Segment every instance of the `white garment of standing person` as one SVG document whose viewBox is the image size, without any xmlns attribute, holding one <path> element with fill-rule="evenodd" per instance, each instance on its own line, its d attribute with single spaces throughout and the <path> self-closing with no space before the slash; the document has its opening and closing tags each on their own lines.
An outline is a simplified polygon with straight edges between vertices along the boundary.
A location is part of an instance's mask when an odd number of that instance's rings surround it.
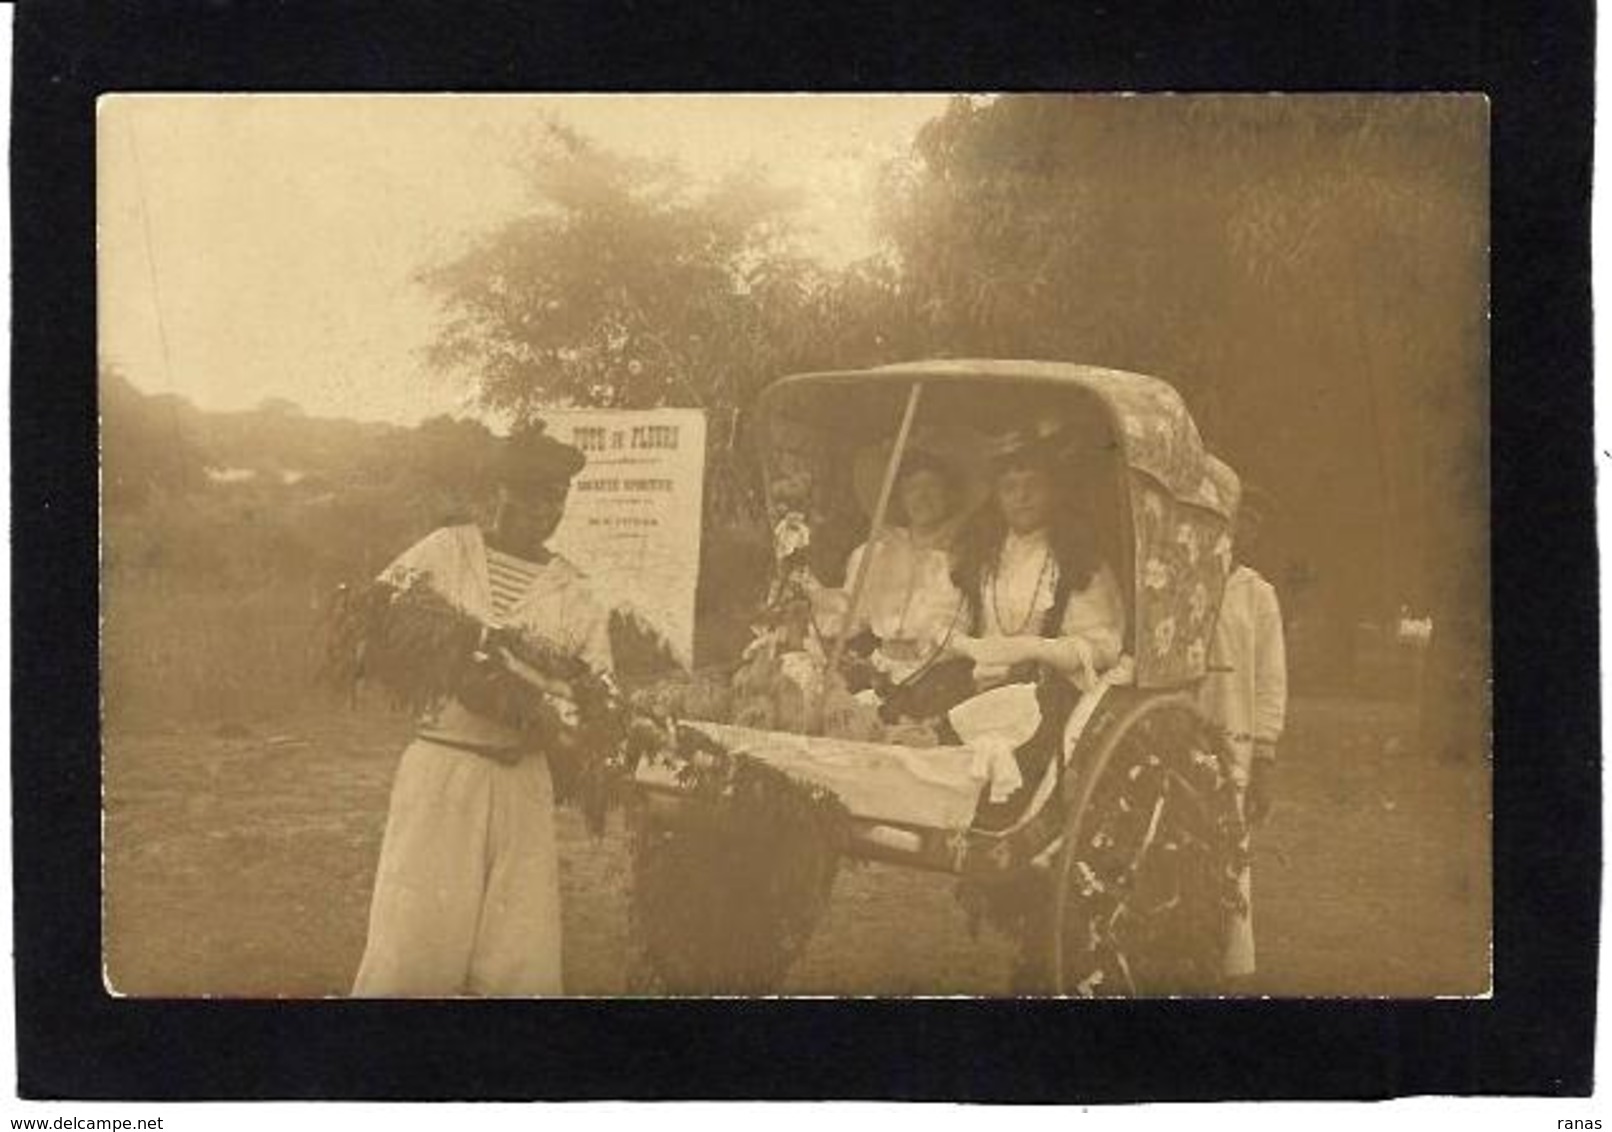
<svg viewBox="0 0 1612 1132">
<path fill-rule="evenodd" d="M 367 945 L 352 992 L 358 997 L 555 996 L 562 991 L 559 875 L 550 774 L 543 752 L 522 750 L 518 734 L 452 700 L 421 722 L 420 736 L 404 751 L 394 784 L 371 905 Z M 611 669 L 607 613 L 590 597 L 582 573 L 559 555 L 540 565 L 490 551 L 476 526 L 456 526 L 435 531 L 389 566 L 381 578 L 397 584 L 416 572 L 451 603 L 479 619 L 539 636 L 605 674 Z"/>
<path fill-rule="evenodd" d="M 1200 689 L 1199 704 L 1205 716 L 1225 730 L 1234 761 L 1233 770 L 1240 806 L 1246 793 L 1257 744 L 1264 758 L 1272 755 L 1286 725 L 1287 679 L 1282 618 L 1275 588 L 1254 570 L 1240 564 L 1228 578 L 1208 662 L 1209 671 Z M 1227 949 L 1225 973 L 1232 976 L 1252 975 L 1256 967 L 1252 919 L 1251 869 L 1245 869 L 1239 881 L 1249 912 L 1235 921 Z"/>
</svg>

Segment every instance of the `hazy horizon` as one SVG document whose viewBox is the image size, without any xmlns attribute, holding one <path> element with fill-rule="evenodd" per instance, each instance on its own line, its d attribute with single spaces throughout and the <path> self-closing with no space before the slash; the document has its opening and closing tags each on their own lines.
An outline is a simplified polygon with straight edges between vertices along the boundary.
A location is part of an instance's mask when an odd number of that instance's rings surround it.
<svg viewBox="0 0 1612 1132">
<path fill-rule="evenodd" d="M 420 356 L 438 321 L 435 303 L 413 277 L 423 268 L 452 254 L 474 235 L 520 213 L 528 200 L 515 164 L 537 122 L 549 116 L 617 152 L 675 159 L 701 182 L 748 164 L 764 169 L 774 184 L 801 191 L 802 250 L 828 264 L 842 263 L 872 252 L 871 178 L 881 162 L 908 146 L 920 125 L 943 110 L 947 96 L 698 95 L 418 96 L 118 95 L 102 99 L 98 115 L 98 226 L 101 357 L 146 394 L 179 393 L 204 411 L 246 410 L 273 396 L 293 401 L 312 416 L 411 424 L 443 412 L 482 417 L 466 405 L 467 388 L 431 371 Z"/>
</svg>

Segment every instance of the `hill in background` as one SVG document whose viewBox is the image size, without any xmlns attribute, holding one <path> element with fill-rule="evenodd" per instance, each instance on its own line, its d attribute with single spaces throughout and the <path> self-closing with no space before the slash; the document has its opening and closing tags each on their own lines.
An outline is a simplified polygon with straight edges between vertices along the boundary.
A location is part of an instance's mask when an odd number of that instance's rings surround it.
<svg viewBox="0 0 1612 1132">
<path fill-rule="evenodd" d="M 148 395 L 118 374 L 103 374 L 101 388 L 103 501 L 102 512 L 103 673 L 109 724 L 139 726 L 189 719 L 251 720 L 309 702 L 321 613 L 340 584 L 372 577 L 406 547 L 438 525 L 473 520 L 488 496 L 494 437 L 481 422 L 439 416 L 412 427 L 309 416 L 289 402 L 271 400 L 247 411 L 209 412 L 176 395 Z M 703 579 L 721 578 L 716 599 L 702 593 L 701 653 L 727 655 L 747 639 L 752 593 L 765 587 L 765 535 L 723 530 L 706 539 Z M 618 675 L 664 672 L 667 659 L 631 617 L 617 616 L 612 624 Z"/>
</svg>

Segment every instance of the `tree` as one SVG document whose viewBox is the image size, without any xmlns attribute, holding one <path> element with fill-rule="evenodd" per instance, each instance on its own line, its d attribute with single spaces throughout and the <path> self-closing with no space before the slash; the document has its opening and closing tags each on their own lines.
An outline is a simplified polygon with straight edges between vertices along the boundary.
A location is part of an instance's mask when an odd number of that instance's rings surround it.
<svg viewBox="0 0 1612 1132">
<path fill-rule="evenodd" d="M 532 164 L 533 208 L 427 276 L 449 316 L 433 359 L 470 375 L 485 405 L 523 417 L 548 404 L 700 406 L 720 417 L 747 409 L 762 386 L 780 373 L 933 356 L 1058 357 L 1160 374 L 1183 391 L 1212 449 L 1283 499 L 1283 558 L 1273 571 L 1301 627 L 1325 626 L 1337 675 L 1348 675 L 1355 623 L 1389 616 L 1402 603 L 1434 614 L 1440 646 L 1486 658 L 1482 595 L 1485 389 L 1486 121 L 1480 100 L 1343 96 L 1296 99 L 1227 96 L 1129 99 L 1034 96 L 958 100 L 921 131 L 911 153 L 885 170 L 877 220 L 885 247 L 871 259 L 831 273 L 803 258 L 790 234 L 791 201 L 751 175 L 701 189 L 672 165 L 616 157 L 556 127 L 546 131 Z M 708 501 L 722 513 L 741 512 L 756 471 L 714 446 Z"/>
<path fill-rule="evenodd" d="M 1312 563 L 1342 667 L 1355 622 L 1409 603 L 1452 625 L 1475 596 L 1471 563 L 1482 559 L 1486 159 L 1483 104 L 1473 99 L 1083 98 L 960 99 L 921 132 L 912 157 L 887 175 L 880 222 L 897 253 L 899 292 L 893 304 L 909 314 L 921 353 L 1067 358 L 1160 374 L 1182 389 L 1213 448 L 1284 498 L 1290 557 Z"/>
<path fill-rule="evenodd" d="M 205 458 L 181 415 L 195 415 L 195 408 L 178 398 L 163 400 L 145 395 L 114 367 L 101 368 L 99 388 L 103 502 L 109 511 L 139 508 L 154 496 L 192 491 L 205 482 Z"/>
<path fill-rule="evenodd" d="M 297 403 L 287 398 L 276 396 L 264 397 L 258 404 L 256 411 L 261 414 L 278 417 L 299 418 L 306 416 L 305 410 Z"/>
<path fill-rule="evenodd" d="M 798 201 L 751 170 L 699 185 L 674 163 L 619 156 L 556 124 L 544 127 L 524 165 L 533 198 L 526 213 L 487 232 L 463 253 L 421 275 L 440 300 L 446 318 L 428 357 L 437 367 L 468 380 L 482 405 L 519 421 L 554 406 L 703 408 L 713 415 L 708 501 L 719 515 L 754 514 L 756 473 L 733 444 L 736 422 L 768 382 L 790 371 L 892 358 L 881 331 L 881 298 L 893 289 L 889 265 L 871 261 L 839 272 L 827 270 L 802 253 L 792 221 Z"/>
</svg>

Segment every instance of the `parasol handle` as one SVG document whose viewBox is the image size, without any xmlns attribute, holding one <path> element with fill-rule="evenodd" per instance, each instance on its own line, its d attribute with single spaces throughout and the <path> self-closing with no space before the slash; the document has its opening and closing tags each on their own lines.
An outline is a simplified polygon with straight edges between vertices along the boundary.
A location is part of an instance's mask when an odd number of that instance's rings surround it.
<svg viewBox="0 0 1612 1132">
<path fill-rule="evenodd" d="M 836 673 L 846 642 L 848 629 L 855 621 L 878 538 L 883 530 L 889 503 L 916 413 L 923 387 L 923 382 L 914 382 L 909 392 L 900 426 L 882 481 L 872 519 L 866 552 L 861 555 L 850 587 L 847 611 L 836 628 L 829 652 L 822 688 L 810 721 L 810 731 L 820 732 L 832 675 Z"/>
</svg>

